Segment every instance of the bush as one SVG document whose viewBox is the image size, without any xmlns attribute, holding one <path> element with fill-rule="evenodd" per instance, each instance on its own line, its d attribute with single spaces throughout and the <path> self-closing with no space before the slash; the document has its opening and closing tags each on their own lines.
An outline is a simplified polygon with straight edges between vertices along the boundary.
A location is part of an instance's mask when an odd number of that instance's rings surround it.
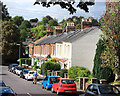
<svg viewBox="0 0 120 96">
<path fill-rule="evenodd" d="M 61 69 L 60 64 L 61 63 L 54 62 L 50 60 L 46 62 L 47 63 L 42 64 L 42 68 L 40 69 L 42 69 L 42 73 L 45 75 L 47 75 L 47 70 L 53 71 L 51 70 L 56 71 L 57 71 Z"/>
<path fill-rule="evenodd" d="M 64 77 L 64 73 L 68 73 L 68 70 L 66 69 L 61 69 L 60 71 L 60 75 L 63 79 Z"/>
<path fill-rule="evenodd" d="M 113 82 L 115 79 L 115 75 L 113 73 L 112 69 L 108 67 L 104 67 L 101 69 L 101 73 L 100 78 L 102 79 L 106 79 L 108 83 Z"/>
<path fill-rule="evenodd" d="M 88 77 L 90 75 L 90 71 L 86 68 L 77 66 L 73 66 L 75 67 L 71 67 L 68 71 L 68 75 L 70 79 L 71 78 L 77 82 L 79 81 L 79 77 Z"/>
<path fill-rule="evenodd" d="M 34 62 L 34 68 L 36 71 L 37 66 L 37 62 Z"/>
<path fill-rule="evenodd" d="M 47 58 L 51 58 L 51 57 L 50 53 L 47 57 Z"/>
</svg>

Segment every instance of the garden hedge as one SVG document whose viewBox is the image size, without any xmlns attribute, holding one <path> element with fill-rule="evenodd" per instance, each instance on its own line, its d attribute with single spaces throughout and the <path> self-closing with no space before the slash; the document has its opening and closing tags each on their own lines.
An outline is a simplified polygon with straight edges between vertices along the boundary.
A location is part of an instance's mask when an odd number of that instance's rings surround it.
<svg viewBox="0 0 120 96">
<path fill-rule="evenodd" d="M 68 71 L 68 75 L 70 79 L 71 78 L 77 82 L 79 81 L 79 77 L 87 77 L 91 74 L 89 70 L 87 68 L 76 66 L 71 67 Z"/>
<path fill-rule="evenodd" d="M 64 73 L 68 73 L 68 70 L 66 69 L 61 69 L 60 71 L 60 75 L 63 79 L 64 77 Z"/>
</svg>

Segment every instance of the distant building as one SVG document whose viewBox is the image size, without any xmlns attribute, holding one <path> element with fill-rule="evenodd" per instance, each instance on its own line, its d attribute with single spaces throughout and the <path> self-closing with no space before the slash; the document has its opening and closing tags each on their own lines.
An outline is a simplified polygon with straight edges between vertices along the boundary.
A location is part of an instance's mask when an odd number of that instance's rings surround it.
<svg viewBox="0 0 120 96">
<path fill-rule="evenodd" d="M 67 33 L 71 31 L 75 31 L 75 27 L 74 22 L 69 22 L 68 24 L 67 22 L 66 31 Z"/>
<path fill-rule="evenodd" d="M 85 29 L 83 28 L 88 28 L 92 27 L 92 19 L 91 18 L 87 19 L 88 18 L 82 18 L 81 25 L 81 30 Z"/>
</svg>

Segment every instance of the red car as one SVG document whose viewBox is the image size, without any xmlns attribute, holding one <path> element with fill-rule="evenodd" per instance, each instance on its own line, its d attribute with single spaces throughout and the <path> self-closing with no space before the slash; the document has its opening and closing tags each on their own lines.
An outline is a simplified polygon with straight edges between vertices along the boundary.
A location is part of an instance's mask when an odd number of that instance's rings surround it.
<svg viewBox="0 0 120 96">
<path fill-rule="evenodd" d="M 59 78 L 53 83 L 51 91 L 53 92 L 57 92 L 57 94 L 64 93 L 72 93 L 76 94 L 76 89 L 77 91 L 76 86 L 76 85 L 73 79 L 61 78 Z"/>
</svg>

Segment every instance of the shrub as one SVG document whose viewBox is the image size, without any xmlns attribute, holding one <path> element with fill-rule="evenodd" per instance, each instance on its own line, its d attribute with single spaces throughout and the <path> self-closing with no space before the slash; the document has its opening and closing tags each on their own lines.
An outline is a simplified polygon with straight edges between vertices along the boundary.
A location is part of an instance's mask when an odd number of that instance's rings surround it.
<svg viewBox="0 0 120 96">
<path fill-rule="evenodd" d="M 71 67 L 68 71 L 69 78 L 71 78 L 77 82 L 79 81 L 79 77 L 88 77 L 90 75 L 90 71 L 86 68 L 77 66 L 72 66 L 74 67 Z"/>
<path fill-rule="evenodd" d="M 47 57 L 47 58 L 51 58 L 51 57 L 50 53 Z"/>
<path fill-rule="evenodd" d="M 108 83 L 113 82 L 115 79 L 115 75 L 113 73 L 112 69 L 108 67 L 104 67 L 101 69 L 101 73 L 100 78 L 102 79 L 106 79 Z"/>
<path fill-rule="evenodd" d="M 66 69 L 61 69 L 60 71 L 60 75 L 63 79 L 64 77 L 64 73 L 68 73 L 68 70 Z"/>
<path fill-rule="evenodd" d="M 34 62 L 34 68 L 36 71 L 37 66 L 37 62 Z"/>
<path fill-rule="evenodd" d="M 42 68 L 41 68 L 44 75 L 47 75 L 47 70 L 52 70 L 50 71 L 54 70 L 52 71 L 57 71 L 61 69 L 60 64 L 61 63 L 54 62 L 50 60 L 49 59 L 46 63 L 42 64 Z"/>
</svg>

